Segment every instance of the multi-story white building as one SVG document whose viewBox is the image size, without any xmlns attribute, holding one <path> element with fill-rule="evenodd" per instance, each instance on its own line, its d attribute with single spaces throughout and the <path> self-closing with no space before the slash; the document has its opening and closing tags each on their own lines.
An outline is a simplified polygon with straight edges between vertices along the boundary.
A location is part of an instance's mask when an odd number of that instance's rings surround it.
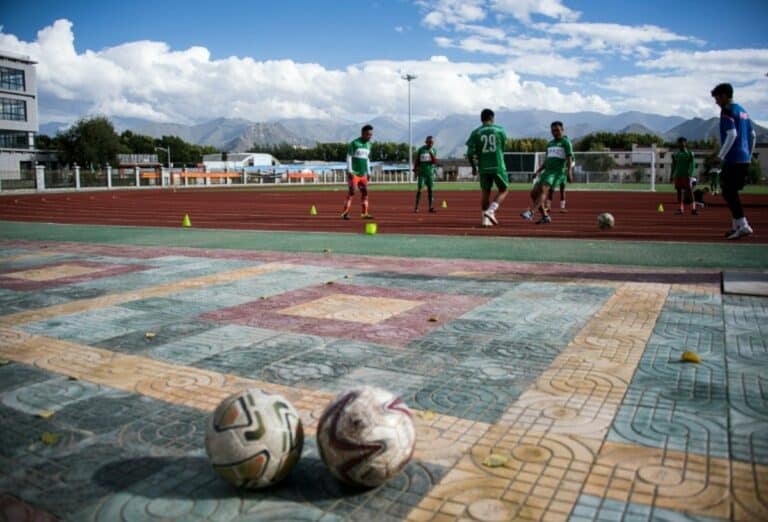
<svg viewBox="0 0 768 522">
<path fill-rule="evenodd" d="M 270 154 L 264 153 L 229 153 L 225 156 L 221 153 L 216 153 L 212 154 L 207 154 L 203 156 L 203 161 L 206 171 L 240 171 L 244 168 L 255 167 L 263 167 L 280 165 L 279 161 Z"/>
<path fill-rule="evenodd" d="M 17 55 L 0 50 L 0 179 L 19 179 L 22 171 L 33 171 L 35 163 L 35 136 L 39 129 L 38 118 L 37 93 L 35 70 L 35 62 L 26 57 Z"/>
</svg>

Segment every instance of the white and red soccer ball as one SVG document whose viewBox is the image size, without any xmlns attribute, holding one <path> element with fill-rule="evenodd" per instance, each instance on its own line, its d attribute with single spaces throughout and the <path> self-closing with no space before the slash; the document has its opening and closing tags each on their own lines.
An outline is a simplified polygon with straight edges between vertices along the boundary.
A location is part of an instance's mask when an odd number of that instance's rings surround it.
<svg viewBox="0 0 768 522">
<path fill-rule="evenodd" d="M 340 393 L 326 408 L 319 421 L 317 432 L 317 441 L 322 459 L 336 478 L 348 484 L 364 487 L 376 487 L 399 473 L 409 463 L 414 451 L 416 438 L 415 429 L 410 410 L 399 398 L 385 390 L 372 387 L 362 387 Z"/>
</svg>

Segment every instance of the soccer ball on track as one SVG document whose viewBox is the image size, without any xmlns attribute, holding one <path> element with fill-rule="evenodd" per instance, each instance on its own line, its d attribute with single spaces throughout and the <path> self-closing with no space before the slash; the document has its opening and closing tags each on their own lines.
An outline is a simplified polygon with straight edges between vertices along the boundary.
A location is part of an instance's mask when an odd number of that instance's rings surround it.
<svg viewBox="0 0 768 522">
<path fill-rule="evenodd" d="M 398 397 L 382 389 L 367 386 L 342 392 L 325 409 L 319 421 L 317 432 L 317 441 L 322 459 L 336 478 L 348 484 L 369 488 L 379 486 L 400 472 L 410 460 L 414 452 L 416 437 L 410 410 Z"/>
<path fill-rule="evenodd" d="M 598 226 L 601 230 L 605 230 L 613 228 L 615 223 L 614 217 L 609 213 L 605 212 L 600 214 L 597 218 Z"/>
<path fill-rule="evenodd" d="M 235 486 L 252 489 L 268 487 L 285 478 L 300 458 L 303 446 L 303 427 L 297 411 L 283 396 L 266 392 L 260 389 L 249 388 L 225 398 L 210 416 L 206 427 L 205 448 L 212 466 L 217 473 Z"/>
</svg>

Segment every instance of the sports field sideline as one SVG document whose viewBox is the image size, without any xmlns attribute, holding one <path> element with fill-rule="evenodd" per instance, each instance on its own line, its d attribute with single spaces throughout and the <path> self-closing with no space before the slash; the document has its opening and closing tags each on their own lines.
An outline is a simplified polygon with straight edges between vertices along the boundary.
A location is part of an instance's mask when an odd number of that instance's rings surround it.
<svg viewBox="0 0 768 522">
<path fill-rule="evenodd" d="M 1 219 L 16 211 L 14 220 L 0 223 L 0 513 L 10 520 L 760 520 L 768 519 L 768 331 L 768 297 L 759 296 L 768 266 L 766 202 L 757 194 L 746 209 L 756 235 L 734 243 L 721 240 L 725 209 L 714 205 L 700 216 L 675 216 L 671 194 L 641 197 L 636 218 L 620 196 L 616 202 L 617 228 L 603 236 L 594 224 L 595 204 L 574 193 L 571 210 L 544 232 L 516 216 L 525 194 L 507 199 L 498 230 L 478 229 L 477 194 L 437 196 L 448 204 L 434 216 L 411 213 L 412 193 L 371 193 L 371 205 L 381 232 L 374 236 L 362 234 L 362 220 L 338 220 L 339 193 L 290 193 L 291 207 L 274 216 L 257 206 L 267 200 L 228 191 L 228 205 L 189 207 L 212 196 L 209 191 L 178 191 L 73 193 L 0 197 Z M 416 455 L 403 473 L 380 488 L 364 492 L 341 486 L 322 465 L 313 436 L 320 411 L 337 392 L 361 384 L 381 386 L 399 395 L 413 409 L 418 438 Z M 308 435 L 302 459 L 286 481 L 273 489 L 242 493 L 213 474 L 202 447 L 205 418 L 222 398 L 246 385 L 282 393 L 299 409 Z M 322 314 L 317 303 L 351 309 L 364 324 Z M 700 364 L 679 361 L 686 349 L 700 354 Z M 491 454 L 503 457 L 501 467 L 483 464 Z M 183 214 L 191 214 L 192 228 L 181 228 Z M 407 313 L 394 305 L 409 302 Z"/>
</svg>

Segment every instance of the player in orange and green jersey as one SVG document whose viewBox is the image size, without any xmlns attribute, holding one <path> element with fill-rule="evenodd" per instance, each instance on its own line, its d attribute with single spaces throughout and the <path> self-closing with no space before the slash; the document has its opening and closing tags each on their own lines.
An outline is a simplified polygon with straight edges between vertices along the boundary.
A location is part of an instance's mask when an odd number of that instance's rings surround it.
<svg viewBox="0 0 768 522">
<path fill-rule="evenodd" d="M 370 141 L 373 135 L 373 127 L 370 125 L 364 125 L 361 130 L 361 136 L 352 141 L 348 146 L 347 159 L 347 169 L 348 193 L 341 216 L 342 219 L 349 220 L 352 201 L 356 187 L 360 191 L 362 202 L 362 212 L 361 217 L 364 219 L 373 219 L 373 216 L 368 213 L 368 184 L 370 172 L 370 163 L 369 159 L 371 147 Z"/>
<path fill-rule="evenodd" d="M 432 136 L 426 136 L 425 144 L 418 149 L 414 169 L 416 173 L 418 185 L 415 200 L 414 212 L 418 212 L 422 188 L 426 185 L 428 194 L 429 210 L 430 213 L 435 213 L 433 191 L 435 168 L 437 164 L 437 156 L 434 147 L 434 140 Z"/>
<path fill-rule="evenodd" d="M 679 208 L 675 213 L 679 215 L 684 213 L 685 203 L 687 202 L 691 204 L 692 213 L 697 214 L 698 212 L 693 200 L 692 189 L 692 182 L 695 166 L 694 154 L 687 147 L 687 140 L 683 137 L 677 138 L 678 150 L 672 156 L 671 175 L 677 195 L 677 200 Z"/>
<path fill-rule="evenodd" d="M 481 113 L 482 126 L 473 130 L 466 143 L 467 147 L 466 154 L 472 168 L 472 175 L 479 175 L 482 197 L 482 225 L 486 227 L 499 224 L 495 214 L 508 193 L 509 181 L 504 160 L 504 152 L 507 142 L 507 137 L 504 129 L 494 123 L 495 115 L 491 109 L 484 109 Z M 491 191 L 495 182 L 497 189 L 497 194 L 493 201 L 490 201 Z"/>
</svg>

